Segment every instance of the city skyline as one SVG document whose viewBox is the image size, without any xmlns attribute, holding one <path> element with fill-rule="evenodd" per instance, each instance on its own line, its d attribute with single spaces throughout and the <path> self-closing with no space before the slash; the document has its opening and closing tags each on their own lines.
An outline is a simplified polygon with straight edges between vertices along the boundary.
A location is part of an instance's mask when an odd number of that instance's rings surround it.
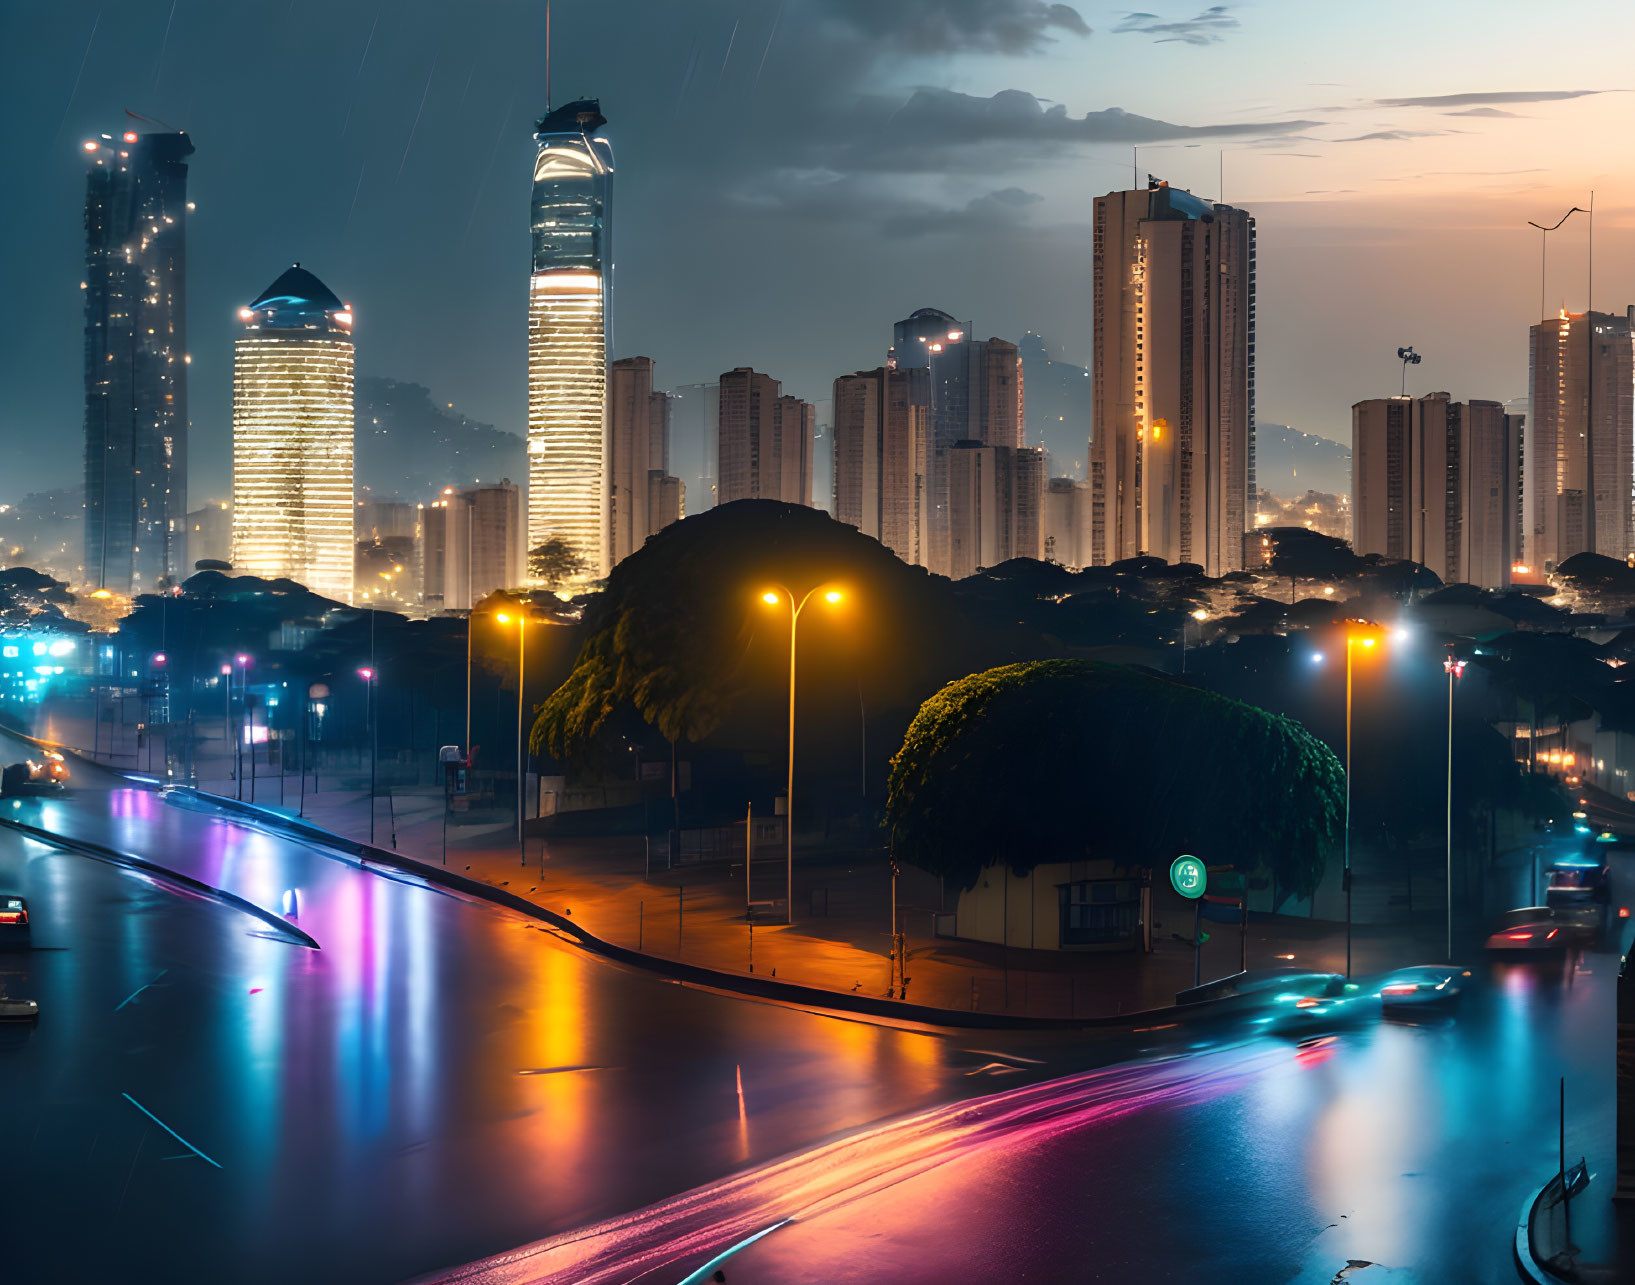
<svg viewBox="0 0 1635 1285">
<path fill-rule="evenodd" d="M 1627 114 L 1614 68 L 1592 49 L 1581 86 L 1545 85 L 1467 24 L 1460 39 L 1492 53 L 1488 86 L 1413 65 L 1382 67 L 1340 47 L 1332 85 L 1285 85 L 1252 100 L 1222 89 L 1234 58 L 1280 59 L 1335 33 L 1335 15 L 1309 15 L 1297 34 L 1278 20 L 1281 5 L 1241 11 L 1206 44 L 1157 43 L 1082 5 L 1088 37 L 1068 22 L 951 28 L 938 49 L 919 49 L 896 27 L 821 101 L 829 143 L 797 131 L 782 95 L 805 83 L 815 54 L 856 48 L 851 12 L 837 2 L 787 17 L 781 32 L 745 30 L 722 68 L 733 16 L 713 4 L 658 18 L 618 61 L 596 46 L 588 10 L 556 5 L 558 81 L 619 101 L 620 145 L 644 188 L 672 184 L 693 203 L 629 213 L 621 225 L 626 285 L 616 357 L 649 351 L 682 385 L 739 362 L 780 371 L 794 393 L 814 400 L 837 373 L 878 359 L 877 323 L 926 298 L 980 319 L 985 334 L 1045 333 L 1072 363 L 1090 360 L 1085 285 L 1089 198 L 1151 171 L 1207 196 L 1224 180 L 1229 200 L 1255 210 L 1264 242 L 1279 248 L 1262 266 L 1261 415 L 1344 441 L 1350 403 L 1381 391 L 1402 333 L 1382 284 L 1432 273 L 1473 303 L 1471 333 L 1437 336 L 1421 386 L 1484 387 L 1507 399 L 1525 391 L 1525 341 L 1514 337 L 1537 308 L 1538 241 L 1526 218 L 1554 218 L 1598 189 L 1598 298 L 1624 297 L 1632 263 L 1620 236 L 1628 195 L 1568 134 Z M 277 262 L 309 253 L 335 265 L 387 326 L 366 370 L 421 380 L 480 418 L 520 431 L 525 387 L 516 374 L 518 294 L 497 271 L 520 243 L 514 163 L 531 104 L 543 100 L 542 34 L 494 19 L 407 32 L 363 5 L 297 9 L 300 53 L 282 14 L 260 19 L 246 57 L 300 57 L 344 89 L 322 111 L 289 113 L 273 126 L 185 52 L 238 21 L 156 4 L 101 18 L 86 4 L 46 30 L 18 15 L 18 42 L 75 88 L 44 94 L 42 72 L 19 67 L 16 108 L 46 118 L 20 141 L 42 198 L 15 226 L 52 264 L 65 202 L 67 156 L 126 102 L 192 130 L 212 168 L 194 233 L 194 312 L 226 308 L 247 236 Z M 62 332 L 77 301 L 60 298 L 61 274 L 28 264 L 19 283 L 32 326 L 7 346 L 20 371 L 1 433 L 62 421 L 70 406 L 47 374 L 62 367 Z M 905 186 L 900 155 L 863 165 L 864 121 L 874 102 L 903 104 L 898 120 L 945 155 L 973 159 L 1000 138 L 1036 172 L 977 192 L 963 163 L 924 190 L 918 207 L 895 210 L 885 192 Z M 792 190 L 798 166 L 774 170 L 757 189 L 736 167 L 720 171 L 706 200 L 672 142 L 708 117 L 732 131 L 784 131 L 791 162 L 828 147 L 840 187 Z M 201 494 L 219 490 L 226 473 L 227 355 L 218 340 L 195 340 L 193 469 Z M 703 298 L 702 257 L 675 252 L 737 242 L 769 259 L 769 272 L 741 286 L 711 328 L 677 324 Z M 275 215 L 235 186 L 250 158 L 231 138 L 254 137 L 256 166 L 314 165 L 313 199 Z M 1584 219 L 1552 237 L 1546 297 L 1582 308 Z M 852 301 L 825 296 L 820 286 L 837 253 L 848 254 L 868 286 Z M 1006 272 L 979 263 L 955 292 L 938 283 L 936 267 L 984 243 Z M 464 321 L 452 344 L 413 333 L 428 297 Z M 813 300 L 789 324 L 759 328 L 749 320 L 792 290 Z M 1299 283 L 1340 243 L 1353 249 L 1319 294 Z M 1147 72 L 1182 75 L 1161 102 L 1126 63 L 1134 53 Z M 70 475 L 44 461 L 18 479 L 25 490 L 57 485 Z M 1411 219 L 1391 202 L 1406 180 L 1419 195 L 1458 194 L 1458 201 L 1416 201 Z M 901 255 L 909 229 L 932 239 L 933 255 Z M 755 122 L 722 107 L 771 95 Z M 1086 67 L 1097 72 L 1095 101 L 1073 85 Z M 1041 97 L 1065 103 L 1064 125 L 1036 105 Z M 941 88 L 916 92 L 934 55 Z M 959 112 L 965 136 L 934 136 Z M 1607 48 L 1627 16 L 1608 10 Z M 1132 116 L 1098 116 L 1110 97 Z"/>
</svg>

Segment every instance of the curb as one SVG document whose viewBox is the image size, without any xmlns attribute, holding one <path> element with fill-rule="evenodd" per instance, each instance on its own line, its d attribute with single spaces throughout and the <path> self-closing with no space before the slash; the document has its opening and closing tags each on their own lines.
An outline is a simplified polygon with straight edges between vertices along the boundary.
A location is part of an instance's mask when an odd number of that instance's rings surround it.
<svg viewBox="0 0 1635 1285">
<path fill-rule="evenodd" d="M 280 933 L 292 936 L 302 945 L 314 950 L 322 949 L 317 940 L 295 924 L 238 895 L 132 854 L 120 852 L 91 842 L 67 836 L 7 817 L 0 817 L 0 824 L 40 842 L 79 853 L 108 863 L 138 870 L 159 880 L 181 886 L 188 891 L 228 905 L 262 921 Z"/>
<path fill-rule="evenodd" d="M 1157 1019 L 1181 1018 L 1199 1012 L 1202 1005 L 1172 1006 L 1090 1018 L 1052 1018 L 964 1012 L 726 972 L 646 954 L 596 937 L 568 918 L 512 893 L 398 853 L 346 838 L 267 808 L 205 794 L 186 786 L 165 786 L 159 793 L 180 806 L 182 801 L 242 818 L 292 837 L 372 864 L 390 867 L 548 924 L 571 937 L 588 952 L 628 966 L 706 988 L 789 1004 L 946 1028 L 1022 1030 L 1120 1029 Z"/>
<path fill-rule="evenodd" d="M 1548 1271 L 1535 1256 L 1532 1245 L 1531 1226 L 1533 1212 L 1555 1181 L 1553 1177 L 1523 1200 L 1515 1231 L 1513 1247 L 1515 1260 L 1523 1277 L 1535 1285 L 1566 1285 L 1561 1278 Z"/>
</svg>

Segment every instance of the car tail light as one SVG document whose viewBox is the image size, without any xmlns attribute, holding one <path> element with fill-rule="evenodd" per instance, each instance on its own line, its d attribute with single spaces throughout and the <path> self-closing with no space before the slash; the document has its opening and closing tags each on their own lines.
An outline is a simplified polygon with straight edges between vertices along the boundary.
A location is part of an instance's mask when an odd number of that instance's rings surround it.
<svg viewBox="0 0 1635 1285">
<path fill-rule="evenodd" d="M 1626 919 L 1630 917 L 1630 909 L 1626 906 L 1619 907 L 1618 916 L 1621 919 Z"/>
<path fill-rule="evenodd" d="M 1546 941 L 1553 940 L 1557 935 L 1560 929 L 1551 929 L 1545 939 Z"/>
<path fill-rule="evenodd" d="M 1512 932 L 1505 934 L 1506 938 L 1513 941 L 1526 941 L 1531 939 L 1533 935 L 1531 931 L 1521 931 L 1519 932 Z"/>
<path fill-rule="evenodd" d="M 1401 995 L 1412 994 L 1418 989 L 1417 984 L 1411 983 L 1399 983 L 1386 986 L 1382 990 L 1382 995 Z"/>
<path fill-rule="evenodd" d="M 1319 1000 L 1309 997 L 1300 998 L 1296 1003 L 1296 1007 L 1302 1009 L 1317 1007 L 1319 1004 Z"/>
<path fill-rule="evenodd" d="M 0 924 L 17 925 L 25 925 L 29 922 L 26 909 L 16 911 L 0 911 Z"/>
</svg>

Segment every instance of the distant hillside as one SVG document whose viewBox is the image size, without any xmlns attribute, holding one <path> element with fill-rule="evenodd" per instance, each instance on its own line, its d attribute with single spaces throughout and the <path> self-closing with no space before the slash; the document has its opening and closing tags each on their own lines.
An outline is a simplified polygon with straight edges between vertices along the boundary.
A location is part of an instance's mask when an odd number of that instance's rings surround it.
<svg viewBox="0 0 1635 1285">
<path fill-rule="evenodd" d="M 520 483 L 527 473 L 524 439 L 467 417 L 446 404 L 435 403 L 428 388 L 418 384 L 379 377 L 359 377 L 356 386 L 356 485 L 360 491 L 367 488 L 378 498 L 428 499 L 445 486 L 497 481 L 506 476 Z"/>
<path fill-rule="evenodd" d="M 1286 498 L 1300 495 L 1309 490 L 1345 495 L 1350 493 L 1350 448 L 1330 439 L 1296 430 L 1289 426 L 1258 422 L 1256 428 L 1256 480 L 1258 488 Z"/>
</svg>

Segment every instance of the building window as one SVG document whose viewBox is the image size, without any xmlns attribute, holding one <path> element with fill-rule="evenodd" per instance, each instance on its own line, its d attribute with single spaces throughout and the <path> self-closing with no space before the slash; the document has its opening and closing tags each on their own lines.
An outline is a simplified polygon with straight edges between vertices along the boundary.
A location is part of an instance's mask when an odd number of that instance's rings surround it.
<svg viewBox="0 0 1635 1285">
<path fill-rule="evenodd" d="M 1140 886 L 1133 880 L 1095 880 L 1058 885 L 1060 920 L 1059 940 L 1062 946 L 1087 945 L 1128 942 L 1135 938 L 1139 930 Z"/>
</svg>

